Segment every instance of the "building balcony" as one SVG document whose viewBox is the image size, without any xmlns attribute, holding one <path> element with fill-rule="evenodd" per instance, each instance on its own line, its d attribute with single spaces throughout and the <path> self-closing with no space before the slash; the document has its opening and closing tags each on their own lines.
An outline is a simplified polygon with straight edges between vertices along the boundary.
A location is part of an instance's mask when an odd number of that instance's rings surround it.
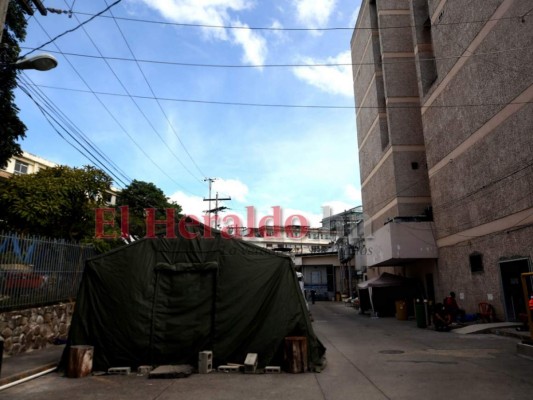
<svg viewBox="0 0 533 400">
<path fill-rule="evenodd" d="M 366 267 L 389 266 L 399 266 L 426 259 L 438 259 L 438 248 L 433 234 L 434 230 L 434 223 L 430 221 L 411 222 L 392 220 L 372 234 L 365 237 L 366 245 Z"/>
</svg>

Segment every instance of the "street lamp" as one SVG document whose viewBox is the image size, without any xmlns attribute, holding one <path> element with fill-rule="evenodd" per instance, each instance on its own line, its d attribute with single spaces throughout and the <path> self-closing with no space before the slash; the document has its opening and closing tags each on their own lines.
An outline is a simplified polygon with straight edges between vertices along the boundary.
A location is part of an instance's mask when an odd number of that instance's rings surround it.
<svg viewBox="0 0 533 400">
<path fill-rule="evenodd" d="M 13 68 L 18 70 L 31 69 L 42 71 L 46 71 L 50 70 L 54 68 L 58 65 L 58 61 L 51 55 L 47 54 L 43 54 L 21 59 L 14 63 L 10 65 Z"/>
</svg>

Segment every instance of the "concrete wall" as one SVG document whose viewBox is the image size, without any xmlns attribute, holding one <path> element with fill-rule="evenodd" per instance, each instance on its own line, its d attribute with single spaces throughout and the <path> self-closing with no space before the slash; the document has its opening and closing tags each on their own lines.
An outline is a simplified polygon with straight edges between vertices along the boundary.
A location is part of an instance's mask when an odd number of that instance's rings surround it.
<svg viewBox="0 0 533 400">
<path fill-rule="evenodd" d="M 4 355 L 13 355 L 21 353 L 28 352 L 51 346 L 54 339 L 66 340 L 74 307 L 74 303 L 64 303 L 57 305 L 0 313 L 0 334 L 4 340 Z"/>
</svg>

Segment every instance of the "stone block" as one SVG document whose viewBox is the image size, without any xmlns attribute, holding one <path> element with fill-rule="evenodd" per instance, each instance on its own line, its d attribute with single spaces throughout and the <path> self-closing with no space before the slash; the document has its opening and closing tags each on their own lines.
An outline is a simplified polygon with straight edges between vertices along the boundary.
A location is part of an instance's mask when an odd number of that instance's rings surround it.
<svg viewBox="0 0 533 400">
<path fill-rule="evenodd" d="M 257 366 L 258 361 L 258 357 L 257 353 L 248 353 L 245 360 L 244 365 L 244 372 L 247 373 L 255 373 Z"/>
<path fill-rule="evenodd" d="M 153 369 L 152 366 L 148 366 L 144 365 L 145 366 L 139 366 L 137 372 L 140 375 L 146 375 L 150 373 Z"/>
<path fill-rule="evenodd" d="M 131 368 L 129 367 L 111 367 L 113 368 L 109 368 L 107 372 L 111 375 L 129 375 L 131 372 Z"/>
<path fill-rule="evenodd" d="M 199 353 L 198 368 L 198 372 L 201 374 L 206 374 L 212 372 L 213 368 L 213 355 L 212 351 L 203 351 Z"/>
<path fill-rule="evenodd" d="M 239 372 L 240 368 L 240 366 L 238 365 L 222 365 L 218 367 L 218 371 L 221 372 L 228 373 L 232 373 Z"/>
</svg>

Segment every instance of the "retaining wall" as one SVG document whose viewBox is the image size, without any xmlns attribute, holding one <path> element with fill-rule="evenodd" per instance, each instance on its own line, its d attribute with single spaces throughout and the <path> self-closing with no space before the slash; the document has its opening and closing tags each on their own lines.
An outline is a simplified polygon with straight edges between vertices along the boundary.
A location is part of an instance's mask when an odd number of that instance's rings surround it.
<svg viewBox="0 0 533 400">
<path fill-rule="evenodd" d="M 0 313 L 0 335 L 4 341 L 4 355 L 13 355 L 40 349 L 51 346 L 56 342 L 66 340 L 71 321 L 71 318 L 75 302 L 73 302 L 47 306 Z"/>
</svg>

